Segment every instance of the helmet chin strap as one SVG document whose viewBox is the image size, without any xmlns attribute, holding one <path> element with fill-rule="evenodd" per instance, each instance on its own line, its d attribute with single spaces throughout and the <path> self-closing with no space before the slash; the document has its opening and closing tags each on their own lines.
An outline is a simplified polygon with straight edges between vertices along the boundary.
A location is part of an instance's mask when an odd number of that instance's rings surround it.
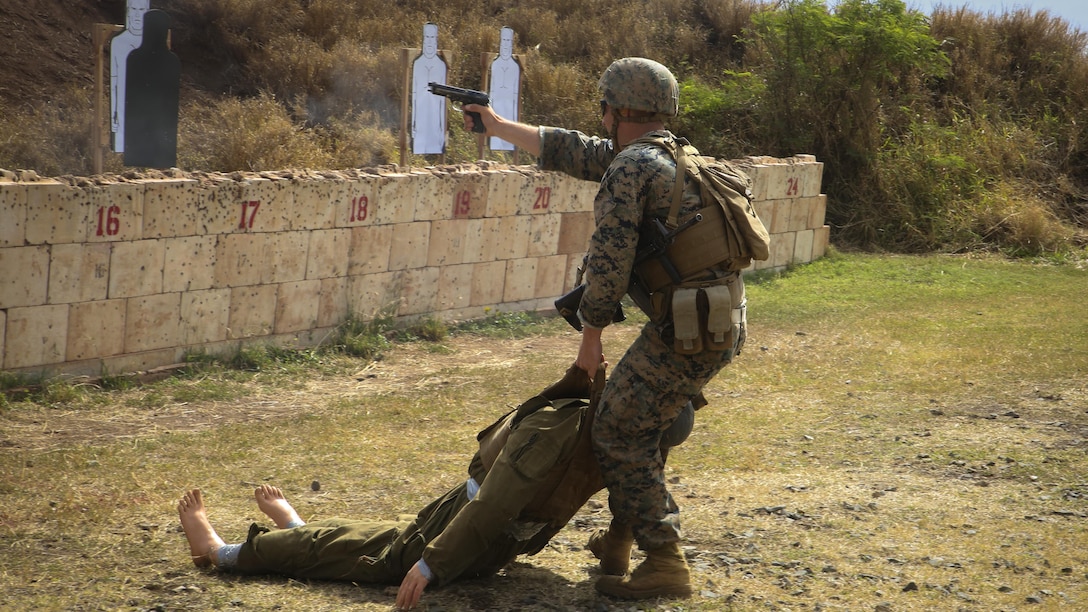
<svg viewBox="0 0 1088 612">
<path fill-rule="evenodd" d="M 610 131 L 610 137 L 612 141 L 614 149 L 618 149 L 619 145 L 618 140 L 618 129 L 621 119 L 618 109 L 612 108 L 610 112 L 613 120 L 613 124 Z"/>
<path fill-rule="evenodd" d="M 618 129 L 620 122 L 635 123 L 647 123 L 663 121 L 666 116 L 659 113 L 647 114 L 640 114 L 633 116 L 624 116 L 620 114 L 620 109 L 612 107 L 610 111 L 613 119 L 613 125 L 610 131 L 610 136 L 614 147 L 618 147 Z"/>
</svg>

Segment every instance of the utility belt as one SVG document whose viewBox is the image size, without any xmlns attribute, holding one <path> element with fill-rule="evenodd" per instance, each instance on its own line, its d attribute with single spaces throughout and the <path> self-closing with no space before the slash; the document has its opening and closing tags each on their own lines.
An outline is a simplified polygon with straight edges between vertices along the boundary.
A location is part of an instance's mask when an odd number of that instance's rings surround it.
<svg viewBox="0 0 1088 612">
<path fill-rule="evenodd" d="M 740 351 L 746 334 L 746 302 L 744 284 L 738 272 L 728 277 L 706 281 L 695 281 L 666 287 L 650 295 L 652 312 L 651 317 L 656 324 L 665 324 L 671 318 L 674 335 L 674 350 L 681 354 L 696 354 L 705 350 L 714 351 L 732 351 L 734 355 Z"/>
</svg>

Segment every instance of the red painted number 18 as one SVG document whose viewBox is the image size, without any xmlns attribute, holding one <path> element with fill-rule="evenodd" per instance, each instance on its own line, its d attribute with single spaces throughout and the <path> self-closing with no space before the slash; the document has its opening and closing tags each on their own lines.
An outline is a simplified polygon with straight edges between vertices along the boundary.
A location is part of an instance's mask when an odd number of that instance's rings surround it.
<svg viewBox="0 0 1088 612">
<path fill-rule="evenodd" d="M 369 201 L 367 196 L 360 196 L 352 198 L 350 214 L 350 222 L 358 222 L 366 220 L 369 211 L 368 210 Z"/>
</svg>

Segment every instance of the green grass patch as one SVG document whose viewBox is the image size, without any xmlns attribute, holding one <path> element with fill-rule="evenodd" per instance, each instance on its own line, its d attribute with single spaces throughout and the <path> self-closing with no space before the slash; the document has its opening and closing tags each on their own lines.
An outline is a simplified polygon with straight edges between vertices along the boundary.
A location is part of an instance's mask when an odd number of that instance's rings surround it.
<svg viewBox="0 0 1088 612">
<path fill-rule="evenodd" d="M 472 334 L 495 338 L 523 338 L 534 334 L 554 331 L 566 324 L 562 319 L 530 312 L 494 312 L 481 319 L 460 323 L 451 330 L 454 334 Z"/>
</svg>

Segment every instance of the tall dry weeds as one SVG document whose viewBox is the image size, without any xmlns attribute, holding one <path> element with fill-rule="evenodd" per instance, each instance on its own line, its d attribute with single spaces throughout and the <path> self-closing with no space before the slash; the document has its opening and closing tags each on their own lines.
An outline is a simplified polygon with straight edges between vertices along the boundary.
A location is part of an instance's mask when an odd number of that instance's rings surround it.
<svg viewBox="0 0 1088 612">
<path fill-rule="evenodd" d="M 304 129 L 300 123 L 292 119 L 284 105 L 268 92 L 250 99 L 225 99 L 209 105 L 195 104 L 184 107 L 181 112 L 179 128 L 179 150 L 183 153 L 178 162 L 186 167 L 224 171 L 253 171 L 274 168 L 325 167 L 331 158 L 321 146 L 315 133 Z"/>
</svg>

